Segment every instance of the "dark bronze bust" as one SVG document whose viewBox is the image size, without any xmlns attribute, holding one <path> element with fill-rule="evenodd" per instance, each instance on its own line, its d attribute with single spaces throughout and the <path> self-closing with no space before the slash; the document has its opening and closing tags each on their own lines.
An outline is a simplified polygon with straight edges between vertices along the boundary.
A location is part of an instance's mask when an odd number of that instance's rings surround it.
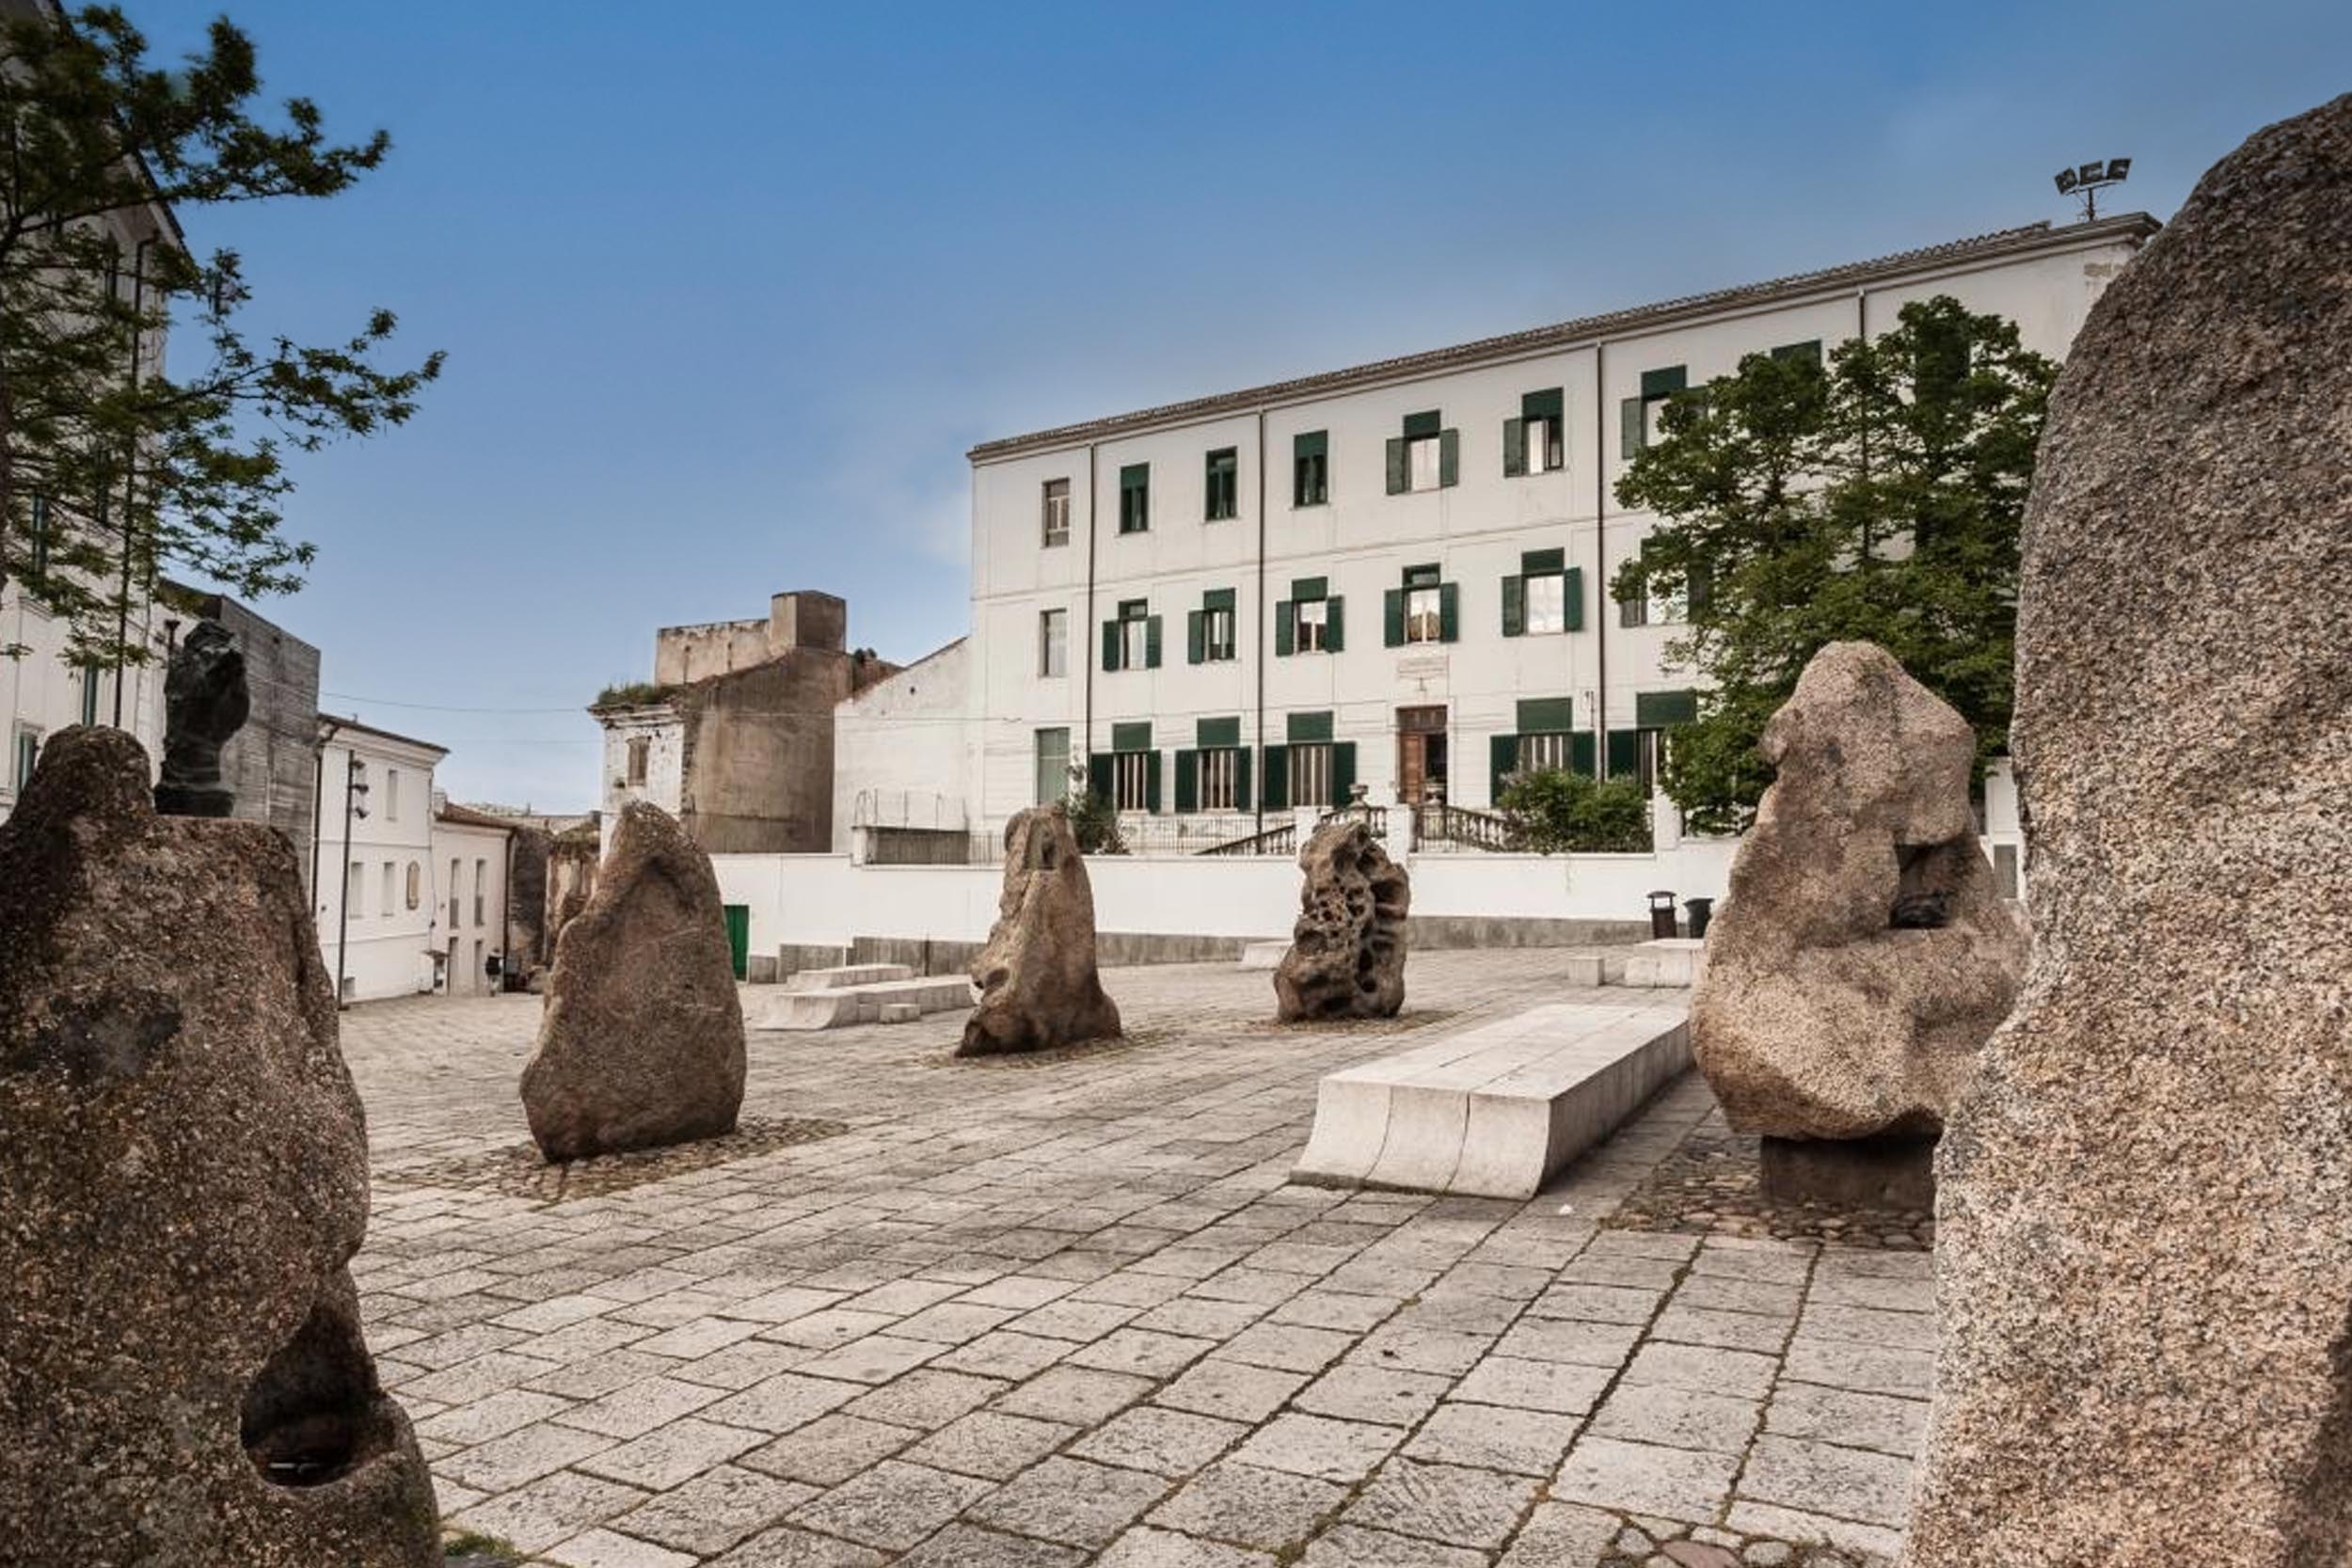
<svg viewBox="0 0 2352 1568">
<path fill-rule="evenodd" d="M 223 784 L 219 759 L 223 746 L 246 721 L 250 706 L 244 659 L 230 633 L 215 621 L 199 621 L 171 657 L 166 680 L 166 723 L 162 777 L 154 791 L 157 810 L 165 814 L 226 818 L 233 806 L 233 792 Z"/>
</svg>

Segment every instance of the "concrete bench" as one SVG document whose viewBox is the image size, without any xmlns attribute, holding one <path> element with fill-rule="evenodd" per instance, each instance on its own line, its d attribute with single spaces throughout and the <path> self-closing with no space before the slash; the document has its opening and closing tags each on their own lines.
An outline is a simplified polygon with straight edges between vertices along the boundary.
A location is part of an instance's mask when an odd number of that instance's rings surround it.
<svg viewBox="0 0 2352 1568">
<path fill-rule="evenodd" d="M 1705 943 L 1703 939 L 1671 938 L 1647 941 L 1627 950 L 1621 985 L 1635 988 L 1688 988 L 1694 985 L 1705 965 Z"/>
<path fill-rule="evenodd" d="M 1293 1179 L 1315 1184 L 1364 1186 L 1520 1199 L 1532 1197 L 1556 1170 L 1609 1135 L 1650 1096 L 1691 1066 L 1686 1006 L 1679 1003 L 1550 1004 L 1453 1034 L 1424 1045 L 1327 1075 L 1321 1081 L 1312 1132 Z"/>
<path fill-rule="evenodd" d="M 858 987 L 915 978 L 914 970 L 907 965 L 888 963 L 871 963 L 801 970 L 792 974 L 786 984 L 786 990 L 794 993 Z"/>
<path fill-rule="evenodd" d="M 798 991 L 787 990 L 776 996 L 753 1028 L 780 1031 L 813 1031 L 884 1022 L 883 1009 L 914 1006 L 920 1014 L 968 1008 L 975 1005 L 974 990 L 968 976 L 951 975 L 903 979 Z M 908 1015 L 898 1012 L 892 1021 L 901 1021 Z"/>
</svg>

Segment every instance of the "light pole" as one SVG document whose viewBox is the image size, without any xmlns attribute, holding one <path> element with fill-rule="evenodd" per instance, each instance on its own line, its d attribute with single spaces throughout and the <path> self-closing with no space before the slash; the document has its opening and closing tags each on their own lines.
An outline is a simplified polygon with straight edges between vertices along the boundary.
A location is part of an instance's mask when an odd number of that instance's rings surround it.
<svg viewBox="0 0 2352 1568">
<path fill-rule="evenodd" d="M 365 762 L 347 751 L 344 828 L 342 852 L 343 863 L 339 900 L 339 928 L 335 991 L 338 1007 L 343 1006 L 350 891 L 350 852 L 353 820 L 366 817 L 366 807 L 357 799 L 367 794 L 369 786 L 364 781 Z"/>
</svg>

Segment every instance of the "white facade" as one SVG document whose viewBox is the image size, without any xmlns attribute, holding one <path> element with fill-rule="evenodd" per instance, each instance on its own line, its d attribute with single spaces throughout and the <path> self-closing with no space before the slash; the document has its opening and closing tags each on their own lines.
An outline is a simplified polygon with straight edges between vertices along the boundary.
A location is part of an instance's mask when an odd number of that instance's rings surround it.
<svg viewBox="0 0 2352 1568">
<path fill-rule="evenodd" d="M 1668 606 L 1632 626 L 1606 586 L 1653 526 L 1613 495 L 1627 465 L 1627 420 L 1650 410 L 1661 380 L 1701 385 L 1753 353 L 1886 332 L 1903 304 L 1942 294 L 2017 322 L 2026 347 L 2062 356 L 2098 293 L 2155 226 L 2137 215 L 2059 229 L 2042 227 L 983 446 L 973 460 L 972 826 L 993 829 L 1046 792 L 1039 750 L 1061 744 L 1153 817 L 1145 844 L 1170 837 L 1156 820 L 1188 805 L 1202 816 L 1255 811 L 1279 823 L 1302 790 L 1266 790 L 1269 770 L 1343 798 L 1349 773 L 1376 804 L 1420 796 L 1412 773 L 1460 806 L 1488 806 L 1496 759 L 1532 733 L 1613 773 L 1646 768 L 1692 679 L 1664 666 Z M 1434 568 L 1425 630 L 1443 640 L 1388 646 L 1390 595 L 1409 614 L 1409 569 Z M 1506 472 L 1505 441 L 1556 405 L 1559 463 L 1532 442 L 1540 471 Z M 1522 588 L 1523 633 L 1505 635 L 1506 579 L 1549 577 L 1556 566 L 1565 601 L 1557 615 Z M 1232 657 L 1195 661 L 1190 621 L 1231 603 Z M 1340 649 L 1312 652 L 1294 609 L 1320 591 Z M 1203 749 L 1237 749 L 1251 776 L 1212 795 Z M 1430 485 L 1391 494 L 1390 448 L 1430 428 L 1444 434 L 1408 455 L 1407 478 Z M 1148 526 L 1122 531 L 1122 475 L 1147 472 Z M 1296 495 L 1298 459 L 1323 451 L 1322 495 Z M 1284 746 L 1331 746 L 1306 773 Z M 1140 605 L 1145 626 L 1120 628 L 1126 605 Z M 864 788 L 844 759 L 844 791 Z"/>
<path fill-rule="evenodd" d="M 685 721 L 677 710 L 665 702 L 627 708 L 598 710 L 596 715 L 604 732 L 600 803 L 607 847 L 623 805 L 631 800 L 646 800 L 675 818 L 682 814 L 684 788 Z"/>
<path fill-rule="evenodd" d="M 127 666 L 119 673 L 110 666 L 93 671 L 70 664 L 66 658 L 70 624 L 41 611 L 12 582 L 0 593 L 0 649 L 18 649 L 13 657 L 0 653 L 0 725 L 4 725 L 8 751 L 0 760 L 0 821 L 10 815 L 40 748 L 60 729 L 87 722 L 130 731 L 147 752 L 151 774 L 160 768 L 165 670 L 160 646 L 151 663 Z M 132 628 L 135 641 L 147 635 L 145 626 L 135 619 Z M 115 699 L 119 683 L 121 699 L 119 724 Z M 139 616 L 151 618 L 151 607 L 142 606 Z"/>
<path fill-rule="evenodd" d="M 340 984 L 342 1000 L 356 1003 L 435 990 L 438 956 L 447 952 L 437 928 L 433 771 L 446 749 L 341 719 L 322 715 L 320 780 L 313 903 L 325 968 Z"/>
<path fill-rule="evenodd" d="M 851 852 L 859 830 L 881 827 L 950 831 L 967 828 L 974 727 L 965 721 L 974 710 L 972 641 L 961 638 L 834 706 L 834 748 L 833 847 L 837 852 Z"/>
<path fill-rule="evenodd" d="M 440 990 L 453 996 L 492 995 L 501 990 L 501 980 L 489 973 L 492 959 L 502 969 L 508 944 L 507 918 L 510 829 L 481 819 L 478 814 L 444 805 L 436 810 L 430 835 L 435 925 L 429 942 L 444 955 L 439 980 Z"/>
</svg>

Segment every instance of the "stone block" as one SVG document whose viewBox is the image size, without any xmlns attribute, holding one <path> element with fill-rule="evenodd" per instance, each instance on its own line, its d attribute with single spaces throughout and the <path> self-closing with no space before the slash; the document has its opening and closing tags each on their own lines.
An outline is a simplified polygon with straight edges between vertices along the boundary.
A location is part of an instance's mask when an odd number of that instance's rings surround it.
<svg viewBox="0 0 2352 1568">
<path fill-rule="evenodd" d="M 1245 970 L 1273 971 L 1279 967 L 1290 945 L 1288 941 L 1279 938 L 1245 942 L 1239 961 L 1239 967 Z"/>
<path fill-rule="evenodd" d="M 882 1003 L 878 1009 L 880 1022 L 889 1024 L 913 1022 L 922 1017 L 924 1009 L 918 1003 L 910 1001 Z"/>
</svg>

